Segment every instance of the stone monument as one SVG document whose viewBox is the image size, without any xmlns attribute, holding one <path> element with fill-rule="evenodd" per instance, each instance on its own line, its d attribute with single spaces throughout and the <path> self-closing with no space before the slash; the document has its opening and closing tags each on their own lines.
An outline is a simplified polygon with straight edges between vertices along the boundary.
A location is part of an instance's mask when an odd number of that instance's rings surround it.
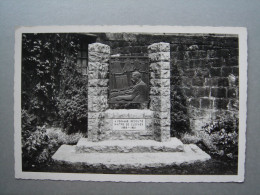
<svg viewBox="0 0 260 195">
<path fill-rule="evenodd" d="M 208 160 L 211 157 L 201 150 L 195 145 L 185 145 L 178 139 L 170 136 L 170 126 L 171 122 L 170 113 L 170 44 L 162 42 L 148 46 L 148 57 L 129 56 L 115 57 L 110 57 L 110 46 L 99 43 L 94 43 L 89 45 L 88 50 L 89 54 L 88 73 L 88 138 L 81 138 L 76 146 L 68 146 L 63 144 L 53 157 L 54 160 L 72 164 L 80 162 L 80 163 L 94 166 L 102 165 L 110 168 L 114 167 L 136 167 L 141 168 L 145 166 L 162 166 Z"/>
</svg>

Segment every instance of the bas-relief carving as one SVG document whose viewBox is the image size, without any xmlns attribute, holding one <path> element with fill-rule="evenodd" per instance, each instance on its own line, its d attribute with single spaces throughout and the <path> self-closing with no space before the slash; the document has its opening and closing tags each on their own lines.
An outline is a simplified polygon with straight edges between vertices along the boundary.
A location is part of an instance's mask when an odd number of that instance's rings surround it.
<svg viewBox="0 0 260 195">
<path fill-rule="evenodd" d="M 141 73 L 140 73 L 136 71 L 132 73 L 131 80 L 134 85 L 128 89 L 122 90 L 111 90 L 110 97 L 111 98 L 110 101 L 112 103 L 127 103 L 131 102 L 136 103 L 143 103 L 147 101 L 148 101 L 148 88 L 147 84 L 142 81 L 141 77 Z"/>
<path fill-rule="evenodd" d="M 120 103 L 147 103 L 149 99 L 149 70 L 148 60 L 144 58 L 144 59 L 140 60 L 132 59 L 128 60 L 121 59 L 121 61 L 111 61 L 110 67 L 109 90 L 110 88 L 109 99 L 109 103 L 115 104 Z"/>
</svg>

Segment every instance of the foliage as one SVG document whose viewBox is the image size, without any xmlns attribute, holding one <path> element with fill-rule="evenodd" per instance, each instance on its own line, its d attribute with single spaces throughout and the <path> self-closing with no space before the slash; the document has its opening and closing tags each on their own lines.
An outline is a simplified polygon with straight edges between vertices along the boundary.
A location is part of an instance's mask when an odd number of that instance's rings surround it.
<svg viewBox="0 0 260 195">
<path fill-rule="evenodd" d="M 87 77 L 78 73 L 78 72 L 74 70 L 70 70 L 65 68 L 66 70 L 64 74 L 63 84 L 63 89 L 57 99 L 57 107 L 59 111 L 59 116 L 61 119 L 61 123 L 64 130 L 68 133 L 74 133 L 79 132 L 86 133 L 87 131 L 88 119 L 87 121 L 88 114 L 87 109 L 88 111 L 87 86 Z"/>
<path fill-rule="evenodd" d="M 213 156 L 218 157 L 225 158 L 237 161 L 238 155 L 238 119 L 234 117 L 230 117 L 222 115 L 216 120 L 211 122 L 204 125 L 201 130 L 196 132 L 186 133 L 182 135 L 181 139 L 185 144 L 192 143 L 199 145 L 200 147 Z"/>
<path fill-rule="evenodd" d="M 210 135 L 212 143 L 216 146 L 217 150 L 218 151 L 212 151 L 213 155 L 215 153 L 221 156 L 230 158 L 231 159 L 237 159 L 238 151 L 238 120 L 237 118 L 225 117 L 221 117 L 221 118 L 217 120 L 203 126 L 203 130 L 209 135 Z"/>
<path fill-rule="evenodd" d="M 56 34 L 52 33 L 48 34 L 44 33 L 32 34 L 28 33 L 22 35 L 22 108 L 27 110 L 36 116 L 38 125 L 42 125 L 46 122 L 50 123 L 57 117 L 56 98 L 59 93 L 60 89 L 61 75 L 60 71 L 63 65 L 75 59 L 76 55 L 77 42 L 78 38 L 69 34 Z"/>
<path fill-rule="evenodd" d="M 80 138 L 84 137 L 82 133 L 78 133 L 72 134 L 69 135 L 65 133 L 59 128 L 50 128 L 48 129 L 47 130 L 47 134 L 50 139 L 52 139 L 56 140 L 56 142 L 60 145 L 65 144 L 72 145 L 77 143 Z"/>
<path fill-rule="evenodd" d="M 75 134 L 68 135 L 59 130 L 48 129 L 44 126 L 35 126 L 35 118 L 32 114 L 28 114 L 25 110 L 22 110 L 22 122 L 23 120 L 22 127 L 22 151 L 23 167 L 25 168 L 34 167 L 47 162 L 51 162 L 51 157 L 60 145 L 65 144 L 75 144 L 83 135 L 79 133 Z"/>
<path fill-rule="evenodd" d="M 22 35 L 22 151 L 23 165 L 35 165 L 50 160 L 50 155 L 52 155 L 59 145 L 65 143 L 77 140 L 79 136 L 70 137 L 64 140 L 48 136 L 44 125 L 51 125 L 58 120 L 68 132 L 71 133 L 82 129 L 87 131 L 87 78 L 78 73 L 76 60 L 80 45 L 79 46 L 81 35 L 77 34 L 70 34 L 62 33 L 58 34 L 52 33 L 35 33 L 37 34 L 28 33 Z"/>
<path fill-rule="evenodd" d="M 175 136 L 179 137 L 185 133 L 190 132 L 190 121 L 187 112 L 187 108 L 185 99 L 182 93 L 180 92 L 182 91 L 175 87 L 173 85 L 171 89 L 172 90 L 171 95 L 171 126 L 174 131 L 175 132 L 171 132 L 172 135 Z"/>
</svg>

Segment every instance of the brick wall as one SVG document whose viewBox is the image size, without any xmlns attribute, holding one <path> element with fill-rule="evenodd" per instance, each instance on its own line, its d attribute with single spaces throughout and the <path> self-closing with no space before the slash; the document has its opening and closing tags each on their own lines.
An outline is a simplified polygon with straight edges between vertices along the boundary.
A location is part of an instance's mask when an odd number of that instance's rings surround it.
<svg viewBox="0 0 260 195">
<path fill-rule="evenodd" d="M 179 34 L 173 35 L 156 35 L 134 34 L 123 34 L 101 33 L 96 35 L 98 36 L 97 41 L 111 46 L 111 55 L 119 54 L 124 55 L 148 56 L 147 47 L 151 44 L 161 42 L 165 42 L 170 43 L 171 57 L 171 89 L 172 111 L 172 122 L 173 120 L 172 128 L 177 131 L 181 131 L 184 129 L 200 130 L 202 126 L 221 115 L 238 115 L 238 63 L 238 38 L 232 35 L 210 35 L 206 34 L 190 35 Z"/>
</svg>

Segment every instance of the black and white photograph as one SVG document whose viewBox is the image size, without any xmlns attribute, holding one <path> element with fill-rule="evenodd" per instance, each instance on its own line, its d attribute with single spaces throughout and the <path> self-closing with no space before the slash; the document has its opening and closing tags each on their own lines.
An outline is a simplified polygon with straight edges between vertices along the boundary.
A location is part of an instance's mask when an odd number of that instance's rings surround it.
<svg viewBox="0 0 260 195">
<path fill-rule="evenodd" d="M 14 111 L 15 115 L 15 177 L 25 179 L 80 180 L 89 181 L 161 182 L 244 182 L 244 172 L 246 130 L 247 64 L 247 28 L 233 27 L 189 27 L 155 26 L 47 26 L 45 27 L 21 27 L 16 30 L 15 51 L 15 87 L 14 91 L 15 103 Z"/>
</svg>

